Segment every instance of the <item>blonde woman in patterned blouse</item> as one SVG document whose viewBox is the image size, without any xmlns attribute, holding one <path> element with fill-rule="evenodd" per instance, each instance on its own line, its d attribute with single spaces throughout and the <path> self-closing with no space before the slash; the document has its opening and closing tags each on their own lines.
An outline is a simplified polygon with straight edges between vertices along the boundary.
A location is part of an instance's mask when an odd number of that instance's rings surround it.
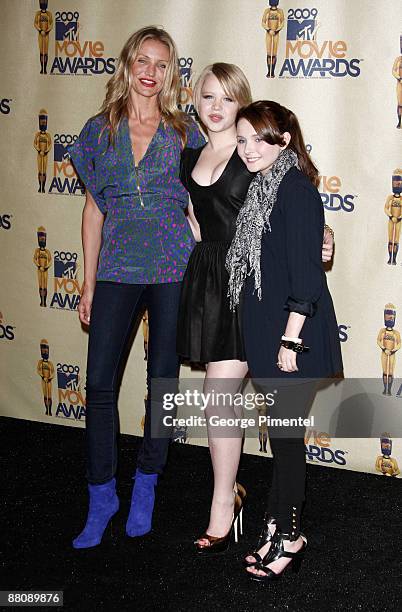
<svg viewBox="0 0 402 612">
<path fill-rule="evenodd" d="M 82 226 L 85 272 L 79 315 L 82 323 L 90 326 L 87 371 L 87 409 L 86 422 L 89 495 L 89 510 L 85 528 L 72 543 L 75 548 L 87 548 L 99 544 L 108 523 L 119 507 L 116 486 L 118 416 L 117 398 L 122 366 L 130 341 L 132 331 L 145 306 L 149 315 L 149 336 L 147 372 L 148 395 L 143 442 L 138 455 L 132 499 L 126 530 L 130 537 L 143 535 L 151 529 L 155 485 L 166 464 L 170 434 L 160 429 L 163 414 L 161 392 L 152 392 L 151 379 L 166 379 L 168 391 L 175 392 L 179 363 L 176 351 L 176 328 L 181 282 L 194 241 L 184 212 L 188 204 L 188 196 L 179 179 L 180 154 L 184 146 L 200 147 L 204 140 L 195 123 L 177 109 L 180 87 L 177 50 L 171 36 L 162 29 L 151 26 L 135 32 L 124 45 L 116 72 L 108 83 L 106 97 L 99 113 L 86 123 L 78 139 L 69 151 L 76 169 L 87 190 Z"/>
</svg>

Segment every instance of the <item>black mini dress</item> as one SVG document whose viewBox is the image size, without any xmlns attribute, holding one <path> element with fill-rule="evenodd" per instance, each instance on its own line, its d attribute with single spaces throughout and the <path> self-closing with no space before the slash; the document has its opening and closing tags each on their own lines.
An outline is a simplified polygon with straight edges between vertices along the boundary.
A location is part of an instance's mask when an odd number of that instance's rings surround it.
<svg viewBox="0 0 402 612">
<path fill-rule="evenodd" d="M 183 279 L 178 319 L 177 352 L 186 361 L 201 363 L 235 359 L 245 361 L 245 353 L 241 329 L 241 308 L 237 308 L 235 312 L 231 312 L 227 295 L 229 278 L 225 266 L 227 252 L 235 233 L 237 215 L 244 202 L 253 174 L 248 171 L 235 150 L 220 177 L 210 186 L 199 186 L 190 175 L 204 147 L 196 149 L 185 148 L 182 154 L 180 178 L 190 195 L 195 215 L 200 227 L 202 241 L 196 244 L 192 253 Z"/>
</svg>

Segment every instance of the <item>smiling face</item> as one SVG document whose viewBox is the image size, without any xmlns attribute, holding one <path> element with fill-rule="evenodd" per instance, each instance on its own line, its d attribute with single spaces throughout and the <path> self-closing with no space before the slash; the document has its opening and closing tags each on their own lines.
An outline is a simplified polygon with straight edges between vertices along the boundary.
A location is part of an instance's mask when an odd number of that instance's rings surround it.
<svg viewBox="0 0 402 612">
<path fill-rule="evenodd" d="M 280 153 L 288 144 L 290 140 L 290 136 L 288 132 L 282 134 L 286 145 L 282 146 L 276 144 L 272 145 L 264 141 L 256 132 L 250 122 L 241 117 L 237 125 L 237 150 L 239 155 L 250 172 L 260 172 L 265 175 L 269 170 L 272 165 L 277 159 Z"/>
<path fill-rule="evenodd" d="M 201 120 L 208 130 L 214 132 L 220 132 L 232 128 L 235 123 L 236 116 L 239 106 L 238 102 L 226 93 L 223 88 L 218 79 L 214 74 L 211 73 L 206 76 L 202 85 L 198 113 Z"/>
<path fill-rule="evenodd" d="M 147 39 L 142 44 L 137 55 L 134 60 L 131 67 L 131 84 L 133 91 L 142 96 L 151 97 L 159 94 L 163 87 L 167 67 L 169 63 L 169 48 L 157 39 Z"/>
</svg>

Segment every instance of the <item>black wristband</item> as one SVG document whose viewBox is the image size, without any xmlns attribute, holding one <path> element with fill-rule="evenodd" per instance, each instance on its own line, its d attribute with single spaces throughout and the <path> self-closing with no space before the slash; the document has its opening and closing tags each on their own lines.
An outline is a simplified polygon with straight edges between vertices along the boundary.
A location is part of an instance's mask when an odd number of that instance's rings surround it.
<svg viewBox="0 0 402 612">
<path fill-rule="evenodd" d="M 297 343 L 292 341 L 286 340 L 281 340 L 279 344 L 285 348 L 292 350 L 297 353 L 300 353 L 309 351 L 309 347 L 306 346 L 301 343 Z"/>
</svg>

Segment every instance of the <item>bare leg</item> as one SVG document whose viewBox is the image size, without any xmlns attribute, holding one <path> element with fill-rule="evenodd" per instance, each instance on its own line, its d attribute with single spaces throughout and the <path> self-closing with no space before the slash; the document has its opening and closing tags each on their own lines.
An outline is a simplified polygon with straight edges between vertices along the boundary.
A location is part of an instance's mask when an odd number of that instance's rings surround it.
<svg viewBox="0 0 402 612">
<path fill-rule="evenodd" d="M 222 537 L 226 535 L 230 528 L 232 520 L 234 499 L 233 489 L 236 478 L 240 457 L 242 444 L 242 431 L 240 427 L 224 428 L 218 432 L 216 427 L 208 427 L 209 445 L 214 475 L 214 491 L 207 534 L 218 537 Z M 234 360 L 208 363 L 203 392 L 207 393 L 212 390 L 233 395 L 239 391 L 243 380 L 248 370 L 247 363 Z M 227 405 L 211 406 L 206 407 L 206 418 L 216 413 L 222 418 L 236 418 L 235 407 Z M 197 542 L 202 545 L 209 545 L 209 540 L 202 539 Z M 222 380 L 217 383 L 218 378 Z"/>
</svg>

